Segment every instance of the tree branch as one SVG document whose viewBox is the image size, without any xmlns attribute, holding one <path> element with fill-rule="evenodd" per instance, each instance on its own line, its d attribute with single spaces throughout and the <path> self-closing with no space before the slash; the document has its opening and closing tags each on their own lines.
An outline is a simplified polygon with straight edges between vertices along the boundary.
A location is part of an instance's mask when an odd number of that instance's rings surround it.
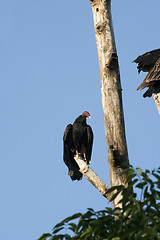
<svg viewBox="0 0 160 240">
<path fill-rule="evenodd" d="M 78 165 L 80 169 L 80 171 L 90 182 L 103 196 L 109 200 L 110 200 L 113 194 L 114 193 L 106 194 L 106 192 L 109 188 L 99 177 L 90 167 L 91 166 L 87 165 L 83 158 L 77 154 L 76 154 L 74 158 Z"/>
</svg>

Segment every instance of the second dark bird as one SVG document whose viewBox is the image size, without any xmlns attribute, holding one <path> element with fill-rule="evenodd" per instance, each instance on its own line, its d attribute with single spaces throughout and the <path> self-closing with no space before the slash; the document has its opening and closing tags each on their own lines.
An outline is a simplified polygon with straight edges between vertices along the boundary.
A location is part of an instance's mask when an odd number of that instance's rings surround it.
<svg viewBox="0 0 160 240">
<path fill-rule="evenodd" d="M 63 139 L 63 159 L 68 168 L 69 172 L 68 173 L 72 180 L 81 180 L 83 175 L 82 174 L 79 170 L 79 167 L 74 159 L 74 156 L 78 153 L 84 160 L 88 164 L 90 163 L 92 150 L 93 138 L 93 134 L 92 129 L 86 122 L 86 117 L 91 118 L 89 112 L 85 111 L 78 117 L 76 119 L 73 124 L 68 124 L 64 132 Z"/>
<path fill-rule="evenodd" d="M 148 73 L 144 80 L 139 86 L 137 89 L 138 91 L 139 89 L 141 90 L 147 87 L 148 87 L 148 89 L 143 95 L 144 99 L 146 97 L 151 97 L 153 93 L 157 93 L 160 92 L 160 49 L 156 49 L 139 56 L 132 62 L 138 63 L 137 69 L 138 67 L 138 72 L 140 73 L 141 71 L 148 72 Z"/>
</svg>

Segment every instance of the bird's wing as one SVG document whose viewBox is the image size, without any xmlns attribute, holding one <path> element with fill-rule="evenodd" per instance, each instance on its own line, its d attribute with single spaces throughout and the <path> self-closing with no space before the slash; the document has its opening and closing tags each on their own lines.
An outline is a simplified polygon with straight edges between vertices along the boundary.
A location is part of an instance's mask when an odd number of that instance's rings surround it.
<svg viewBox="0 0 160 240">
<path fill-rule="evenodd" d="M 137 57 L 133 62 L 138 63 L 137 69 L 138 67 L 138 72 L 142 71 L 140 70 L 145 71 L 149 71 L 151 67 L 153 67 L 155 63 L 160 56 L 160 49 L 155 49 L 157 50 L 153 50 Z"/>
<path fill-rule="evenodd" d="M 87 162 L 89 165 L 91 158 L 92 149 L 93 141 L 93 133 L 92 129 L 88 124 L 87 127 L 87 151 L 86 156 Z"/>
<path fill-rule="evenodd" d="M 70 163 L 71 154 L 71 150 L 73 142 L 72 137 L 72 124 L 71 124 L 67 125 L 67 126 L 64 132 L 63 139 L 63 159 L 66 165 L 69 167 Z"/>
<path fill-rule="evenodd" d="M 81 180 L 83 175 L 82 174 L 79 170 L 79 167 L 74 159 L 74 155 L 73 150 L 74 146 L 73 145 L 72 132 L 72 128 L 73 128 L 72 124 L 69 124 L 66 128 L 64 132 L 63 139 L 63 159 L 69 170 L 69 172 L 68 173 L 72 180 Z"/>
<path fill-rule="evenodd" d="M 160 79 L 160 58 L 158 58 L 157 62 L 156 62 L 154 71 L 153 80 L 151 81 L 159 81 Z"/>
<path fill-rule="evenodd" d="M 151 69 L 147 75 L 144 80 L 137 89 L 138 90 L 140 89 L 141 90 L 145 88 L 145 87 L 149 87 L 151 86 L 158 81 L 160 81 L 160 57 L 159 57 L 152 69 Z"/>
<path fill-rule="evenodd" d="M 154 50 L 147 52 L 146 53 L 141 55 L 136 58 L 133 62 L 138 63 L 142 62 L 147 65 L 154 64 L 159 57 L 160 55 L 160 49 L 155 49 L 157 50 Z"/>
</svg>

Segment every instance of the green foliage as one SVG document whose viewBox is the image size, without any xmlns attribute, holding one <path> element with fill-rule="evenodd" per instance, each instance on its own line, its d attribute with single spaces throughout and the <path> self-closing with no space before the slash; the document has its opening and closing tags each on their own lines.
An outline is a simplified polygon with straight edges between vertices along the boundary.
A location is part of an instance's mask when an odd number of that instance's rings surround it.
<svg viewBox="0 0 160 240">
<path fill-rule="evenodd" d="M 95 212 L 92 208 L 88 208 L 87 212 L 83 214 L 79 213 L 65 219 L 54 227 L 52 234 L 43 234 L 38 240 L 67 240 L 71 239 L 76 240 L 139 240 L 143 239 L 146 240 L 160 240 L 160 167 L 156 172 L 155 170 L 151 171 L 147 170 L 144 172 L 138 168 L 135 171 L 132 166 L 128 169 L 125 169 L 122 174 L 126 176 L 126 182 L 128 183 L 128 187 L 126 188 L 123 186 L 117 186 L 109 189 L 108 193 L 114 191 L 112 198 L 113 201 L 120 192 L 122 195 L 122 199 L 120 200 L 121 208 L 114 208 L 116 209 L 108 208 L 107 209 Z M 140 197 L 136 196 L 139 194 L 132 192 L 132 188 L 140 190 Z M 62 234 L 65 230 L 67 226 L 67 233 L 69 230 L 73 233 L 71 235 L 67 234 Z"/>
</svg>

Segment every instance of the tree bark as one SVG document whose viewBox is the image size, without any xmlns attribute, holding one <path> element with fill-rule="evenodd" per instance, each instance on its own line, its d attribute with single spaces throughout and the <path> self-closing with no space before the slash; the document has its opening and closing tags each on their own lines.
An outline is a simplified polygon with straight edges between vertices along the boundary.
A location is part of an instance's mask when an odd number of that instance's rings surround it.
<svg viewBox="0 0 160 240">
<path fill-rule="evenodd" d="M 160 93 L 153 93 L 153 96 L 158 110 L 158 111 L 160 115 Z"/>
<path fill-rule="evenodd" d="M 90 167 L 91 166 L 87 165 L 83 158 L 81 158 L 77 153 L 76 156 L 74 158 L 78 165 L 80 169 L 80 171 L 91 183 L 103 196 L 109 200 L 110 200 L 113 194 L 113 193 L 106 194 L 106 193 L 109 188 L 99 177 Z"/>
<path fill-rule="evenodd" d="M 111 187 L 116 185 L 125 184 L 125 178 L 120 174 L 123 170 L 123 166 L 129 164 L 127 146 L 125 133 L 125 129 L 123 111 L 121 89 L 120 75 L 119 71 L 118 58 L 115 43 L 115 41 L 112 23 L 111 10 L 111 0 L 90 0 L 92 8 L 93 13 L 95 33 L 98 53 L 100 71 L 101 83 L 101 88 L 102 102 L 103 112 L 105 131 L 107 146 L 109 166 L 110 172 L 110 177 Z M 113 207 L 117 206 L 118 201 L 122 198 L 119 194 L 113 203 Z"/>
</svg>

